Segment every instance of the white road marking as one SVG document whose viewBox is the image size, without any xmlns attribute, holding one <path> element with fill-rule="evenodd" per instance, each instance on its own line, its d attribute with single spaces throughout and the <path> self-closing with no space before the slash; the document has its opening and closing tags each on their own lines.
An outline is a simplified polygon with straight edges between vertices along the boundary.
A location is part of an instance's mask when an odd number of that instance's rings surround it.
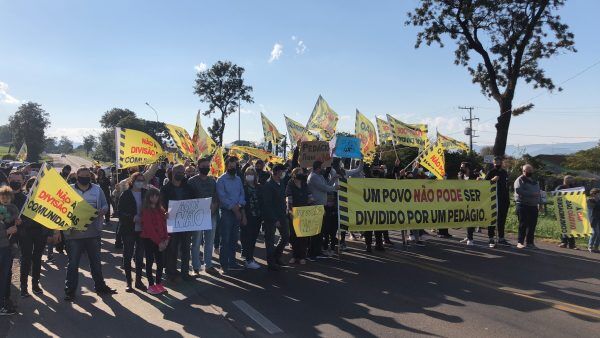
<svg viewBox="0 0 600 338">
<path fill-rule="evenodd" d="M 277 326 L 267 318 L 243 300 L 237 300 L 232 302 L 233 304 L 258 324 L 265 330 L 270 334 L 283 333 L 283 331 Z"/>
</svg>

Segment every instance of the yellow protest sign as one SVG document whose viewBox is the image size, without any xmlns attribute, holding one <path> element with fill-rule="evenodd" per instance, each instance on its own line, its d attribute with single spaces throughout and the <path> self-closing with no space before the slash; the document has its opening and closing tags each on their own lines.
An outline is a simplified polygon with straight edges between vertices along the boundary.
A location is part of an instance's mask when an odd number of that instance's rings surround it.
<svg viewBox="0 0 600 338">
<path fill-rule="evenodd" d="M 446 174 L 445 171 L 445 161 L 444 148 L 439 139 L 433 145 L 429 146 L 423 151 L 419 157 L 419 163 L 426 169 L 430 172 L 434 174 L 438 179 L 442 180 Z"/>
<path fill-rule="evenodd" d="M 428 229 L 439 228 L 481 227 L 496 226 L 496 201 L 495 186 L 488 181 L 426 180 L 400 180 L 351 178 L 347 181 L 340 179 L 339 202 L 340 227 L 352 231 L 393 230 Z"/>
<path fill-rule="evenodd" d="M 196 123 L 192 140 L 193 143 L 196 147 L 198 153 L 198 157 L 202 157 L 209 156 L 213 154 L 217 146 L 216 144 L 204 129 L 201 124 L 201 115 L 198 111 L 197 116 Z"/>
<path fill-rule="evenodd" d="M 378 131 L 379 138 L 379 142 L 382 143 L 393 140 L 393 138 L 390 124 L 386 121 L 379 118 L 376 118 L 377 127 Z"/>
<path fill-rule="evenodd" d="M 441 142 L 445 149 L 450 150 L 456 150 L 469 151 L 469 146 L 465 143 L 443 135 L 438 132 L 437 135 L 437 140 Z"/>
<path fill-rule="evenodd" d="M 591 235 L 592 232 L 588 214 L 587 200 L 586 199 L 585 190 L 582 186 L 581 188 L 562 190 L 553 192 L 555 199 L 555 213 L 558 219 L 562 234 L 574 237 L 583 237 Z"/>
<path fill-rule="evenodd" d="M 426 144 L 428 140 L 427 135 L 427 129 L 423 130 L 423 128 L 418 129 L 414 129 L 411 125 L 406 124 L 396 119 L 390 115 L 387 115 L 387 118 L 390 125 L 394 143 L 397 145 L 402 145 L 410 147 L 414 147 L 423 148 Z M 418 127 L 422 127 L 424 125 L 413 125 Z"/>
<path fill-rule="evenodd" d="M 222 147 L 218 147 L 215 151 L 212 158 L 210 165 L 210 174 L 214 177 L 220 177 L 225 171 L 225 163 L 223 153 L 223 149 Z"/>
<path fill-rule="evenodd" d="M 115 143 L 117 162 L 117 169 L 119 169 L 155 163 L 163 154 L 162 146 L 151 136 L 143 132 L 131 129 L 120 128 L 116 128 L 115 131 L 116 138 Z"/>
<path fill-rule="evenodd" d="M 324 212 L 324 207 L 321 205 L 314 205 L 316 206 L 294 207 L 292 209 L 293 227 L 297 237 L 305 237 L 314 236 L 320 233 L 322 225 Z"/>
<path fill-rule="evenodd" d="M 169 124 L 164 124 L 170 134 L 171 138 L 175 143 L 177 147 L 182 153 L 184 156 L 189 157 L 195 159 L 197 154 L 196 149 L 192 140 L 188 132 L 184 128 L 177 126 Z"/>
<path fill-rule="evenodd" d="M 47 228 L 57 230 L 66 230 L 70 228 L 74 228 L 78 230 L 84 230 L 88 224 L 97 218 L 97 210 L 84 200 L 60 175 L 55 169 L 49 167 L 44 163 L 31 190 L 27 200 L 22 210 L 22 214 Z"/>
<path fill-rule="evenodd" d="M 24 142 L 21 147 L 16 157 L 16 159 L 23 162 L 26 161 L 28 154 L 28 149 L 26 143 Z"/>
<path fill-rule="evenodd" d="M 283 138 L 283 137 L 272 122 L 261 112 L 261 118 L 263 129 L 264 134 L 264 138 L 266 142 L 272 142 L 273 145 L 278 144 Z"/>
<path fill-rule="evenodd" d="M 328 141 L 332 139 L 335 134 L 336 128 L 337 123 L 339 118 L 337 114 L 328 104 L 320 94 L 313 110 L 306 127 L 307 130 L 315 130 L 319 132 L 321 136 L 321 140 Z"/>
<path fill-rule="evenodd" d="M 307 141 L 311 141 L 316 140 L 316 137 L 309 132 L 303 125 L 291 119 L 284 115 L 289 137 L 292 144 L 296 144 L 298 142 Z"/>
<path fill-rule="evenodd" d="M 361 143 L 361 152 L 365 158 L 365 162 L 369 163 L 373 161 L 372 160 L 376 151 L 377 137 L 376 133 L 375 128 L 371 121 L 357 110 L 356 111 L 355 132 L 356 136 L 360 139 Z"/>
</svg>

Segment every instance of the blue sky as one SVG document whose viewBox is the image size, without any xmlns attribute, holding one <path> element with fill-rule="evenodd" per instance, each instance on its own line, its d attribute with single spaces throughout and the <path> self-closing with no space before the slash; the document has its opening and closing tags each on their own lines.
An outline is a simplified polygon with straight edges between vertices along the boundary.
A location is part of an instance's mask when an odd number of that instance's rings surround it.
<svg viewBox="0 0 600 338">
<path fill-rule="evenodd" d="M 283 113 L 305 124 L 320 93 L 341 117 L 337 130 L 353 131 L 355 108 L 371 118 L 389 113 L 407 122 L 428 122 L 431 128 L 464 140 L 461 105 L 476 106 L 475 113 L 482 121 L 474 126 L 481 131 L 477 143 L 492 144 L 495 135 L 493 125 L 498 109 L 496 103 L 485 98 L 471 81 L 465 69 L 452 64 L 454 46 L 414 49 L 416 30 L 403 24 L 408 11 L 415 6 L 416 1 L 152 1 L 0 1 L 0 123 L 5 123 L 21 102 L 32 101 L 40 103 L 51 114 L 50 136 L 67 135 L 77 141 L 90 132 L 97 132 L 101 114 L 113 107 L 129 108 L 143 118 L 154 119 L 154 113 L 143 104 L 147 101 L 159 110 L 161 120 L 186 127 L 191 133 L 197 109 L 206 108 L 193 93 L 195 66 L 210 65 L 218 60 L 229 60 L 246 68 L 246 80 L 254 89 L 255 104 L 242 106 L 242 139 L 258 140 L 263 136 L 259 115 L 262 110 L 285 133 Z M 593 141 L 600 138 L 599 65 L 563 85 L 564 92 L 535 97 L 536 109 L 512 121 L 509 144 L 521 144 Z M 596 20 L 600 1 L 571 0 L 560 14 L 575 34 L 578 53 L 562 55 L 544 63 L 557 84 L 566 80 L 600 59 Z M 540 93 L 519 82 L 516 104 L 525 102 Z M 238 121 L 236 115 L 226 121 L 225 142 L 237 139 Z M 270 61 L 276 43 L 282 52 Z M 209 125 L 210 120 L 205 117 L 202 124 Z"/>
</svg>

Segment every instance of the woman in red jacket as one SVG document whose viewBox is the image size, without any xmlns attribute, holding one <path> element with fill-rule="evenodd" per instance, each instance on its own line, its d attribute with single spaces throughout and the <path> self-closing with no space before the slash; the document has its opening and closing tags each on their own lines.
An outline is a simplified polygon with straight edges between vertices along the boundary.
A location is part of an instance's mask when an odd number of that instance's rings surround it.
<svg viewBox="0 0 600 338">
<path fill-rule="evenodd" d="M 159 202 L 160 198 L 160 193 L 158 189 L 154 188 L 149 188 L 145 195 L 142 210 L 142 231 L 141 236 L 144 242 L 146 257 L 146 273 L 149 283 L 148 292 L 152 294 L 159 294 L 167 292 L 161 282 L 162 275 L 164 264 L 163 252 L 166 248 L 168 244 L 169 238 L 166 225 L 166 212 Z M 155 261 L 157 266 L 156 271 L 156 280 L 153 279 L 152 268 Z"/>
</svg>

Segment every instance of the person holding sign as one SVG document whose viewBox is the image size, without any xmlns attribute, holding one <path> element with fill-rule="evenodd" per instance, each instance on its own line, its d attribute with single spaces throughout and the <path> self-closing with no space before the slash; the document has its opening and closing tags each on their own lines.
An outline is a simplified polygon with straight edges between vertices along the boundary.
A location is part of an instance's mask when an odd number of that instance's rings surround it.
<svg viewBox="0 0 600 338">
<path fill-rule="evenodd" d="M 81 256 L 84 251 L 87 253 L 92 277 L 94 281 L 96 293 L 101 295 L 110 294 L 117 294 L 116 290 L 109 288 L 106 284 L 102 272 L 100 251 L 101 253 L 101 234 L 104 215 L 108 210 L 108 205 L 104 194 L 98 185 L 91 183 L 91 172 L 88 168 L 82 167 L 77 170 L 77 182 L 71 186 L 85 201 L 97 210 L 97 216 L 92 223 L 88 225 L 86 230 L 82 231 L 72 229 L 64 231 L 65 237 L 65 243 L 67 250 L 68 260 L 65 287 L 65 300 L 70 302 L 74 300 L 79 278 L 79 265 Z"/>
<path fill-rule="evenodd" d="M 144 254 L 143 247 L 143 242 L 140 236 L 142 230 L 141 217 L 143 199 L 147 191 L 145 188 L 145 180 L 143 176 L 140 172 L 136 172 L 130 177 L 128 190 L 124 191 L 119 200 L 119 208 L 118 212 L 120 225 L 119 230 L 119 235 L 121 235 L 124 247 L 123 252 L 123 266 L 125 271 L 127 287 L 125 292 L 133 292 L 132 283 L 132 269 L 131 264 L 135 254 L 136 275 L 135 288 L 146 292 L 147 288 L 142 281 L 142 267 Z"/>
<path fill-rule="evenodd" d="M 313 169 L 311 173 L 308 177 L 307 183 L 311 194 L 316 204 L 326 206 L 328 199 L 328 194 L 336 191 L 334 184 L 337 177 L 330 178 L 329 173 L 325 172 L 322 167 L 324 163 L 318 160 L 313 162 Z M 328 258 L 322 253 L 323 229 L 328 225 L 324 224 L 321 229 L 321 233 L 311 237 L 310 239 L 309 260 L 314 261 L 318 258 Z"/>
<path fill-rule="evenodd" d="M 193 280 L 189 273 L 190 251 L 192 232 L 190 231 L 172 232 L 166 253 L 166 273 L 170 281 L 175 282 L 181 279 L 188 280 Z M 193 189 L 189 185 L 185 176 L 185 168 L 183 164 L 178 164 L 173 167 L 172 174 L 172 179 L 165 185 L 160 190 L 162 206 L 165 210 L 169 210 L 169 202 L 173 201 L 193 199 L 194 195 Z M 181 261 L 180 272 L 177 271 L 177 260 L 179 254 Z"/>
<path fill-rule="evenodd" d="M 588 245 L 588 251 L 598 253 L 600 244 L 600 189 L 596 188 L 590 190 L 590 195 L 587 200 L 590 217 L 590 221 L 592 229 L 592 235 L 589 240 Z"/>
<path fill-rule="evenodd" d="M 517 248 L 522 249 L 528 246 L 535 249 L 534 241 L 535 229 L 537 224 L 538 214 L 538 208 L 541 201 L 540 196 L 540 188 L 538 182 L 534 181 L 532 177 L 534 170 L 532 165 L 527 164 L 522 167 L 522 175 L 517 178 L 514 183 L 514 196 L 516 204 L 516 211 L 519 223 L 518 234 L 518 241 Z"/>
<path fill-rule="evenodd" d="M 471 172 L 470 162 L 462 162 L 460 166 L 458 177 L 459 180 L 476 180 L 477 176 Z M 474 245 L 474 237 L 475 227 L 467 227 L 467 237 L 460 242 L 462 243 L 466 243 L 467 246 L 471 246 Z"/>
<path fill-rule="evenodd" d="M 282 165 L 275 165 L 272 171 L 272 175 L 263 188 L 263 208 L 262 213 L 264 222 L 265 242 L 268 266 L 269 270 L 276 271 L 280 270 L 280 267 L 286 265 L 281 258 L 285 247 L 289 242 L 289 231 L 288 218 L 286 212 L 285 186 L 282 181 L 283 176 L 285 176 L 285 167 Z M 279 231 L 280 239 L 276 247 L 274 240 L 276 228 Z"/>
<path fill-rule="evenodd" d="M 220 176 L 217 182 L 217 192 L 219 200 L 221 212 L 221 222 L 219 226 L 219 232 L 221 240 L 219 253 L 221 266 L 223 273 L 227 274 L 231 270 L 239 270 L 243 268 L 236 262 L 235 254 L 236 252 L 236 244 L 239 238 L 239 228 L 245 220 L 243 215 L 246 202 L 243 185 L 240 177 L 237 175 L 238 161 L 237 157 L 229 156 L 225 162 L 226 168 L 226 172 Z"/>
<path fill-rule="evenodd" d="M 578 250 L 575 241 L 575 237 L 570 236 L 566 234 L 561 234 L 561 244 L 558 246 L 561 248 L 566 248 Z M 575 179 L 572 175 L 566 175 L 563 179 L 563 184 L 556 187 L 555 191 L 558 191 L 568 189 L 576 188 Z"/>
<path fill-rule="evenodd" d="M 489 171 L 484 179 L 496 184 L 497 200 L 497 206 L 498 214 L 496 227 L 488 227 L 488 236 L 490 240 L 490 246 L 492 245 L 495 234 L 495 229 L 497 226 L 498 234 L 498 240 L 497 244 L 501 245 L 510 246 L 509 242 L 504 238 L 505 226 L 508 211 L 510 204 L 508 186 L 508 173 L 503 167 L 503 158 L 500 156 L 496 156 L 493 161 L 494 167 Z"/>
<path fill-rule="evenodd" d="M 289 214 L 292 215 L 292 209 L 295 207 L 301 207 L 310 205 L 313 201 L 307 185 L 307 179 L 308 177 L 303 168 L 297 167 L 292 170 L 291 177 L 286 187 L 287 209 Z M 297 262 L 302 265 L 306 264 L 306 259 L 309 237 L 298 237 L 295 231 L 291 234 L 290 239 L 292 246 L 293 257 L 288 263 L 293 264 Z"/>
<path fill-rule="evenodd" d="M 10 299 L 11 289 L 10 291 L 11 284 L 12 270 L 14 253 L 12 249 L 16 249 L 16 244 L 11 244 L 10 239 L 17 234 L 17 228 L 19 211 L 16 206 L 12 204 L 13 194 L 11 187 L 4 186 L 0 188 L 0 307 L 0 315 L 11 315 L 16 314 L 15 308 Z"/>
</svg>

